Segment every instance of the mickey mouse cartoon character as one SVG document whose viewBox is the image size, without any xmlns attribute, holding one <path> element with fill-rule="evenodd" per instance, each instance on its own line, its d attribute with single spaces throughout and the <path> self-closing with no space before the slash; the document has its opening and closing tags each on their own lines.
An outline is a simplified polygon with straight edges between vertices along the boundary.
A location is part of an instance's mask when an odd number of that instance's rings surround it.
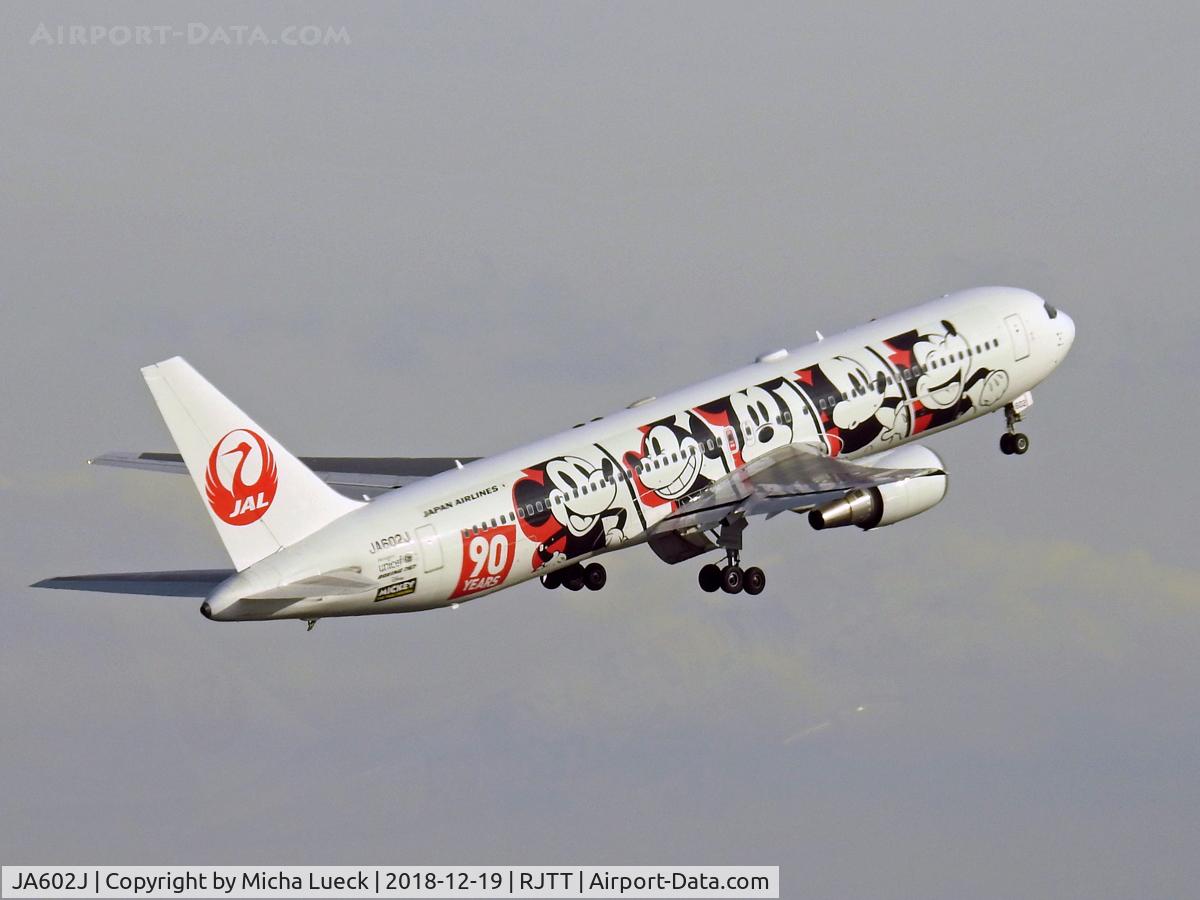
<svg viewBox="0 0 1200 900">
<path fill-rule="evenodd" d="M 627 452 L 624 463 L 635 473 L 641 488 L 639 494 L 646 505 L 660 505 L 660 501 L 674 502 L 722 477 L 728 471 L 721 459 L 720 452 L 710 426 L 700 417 L 692 413 L 686 413 L 656 422 L 646 428 L 640 453 Z"/>
<path fill-rule="evenodd" d="M 623 540 L 627 511 L 615 504 L 618 488 L 612 477 L 615 468 L 607 458 L 597 465 L 579 456 L 553 458 L 534 470 L 527 470 L 528 476 L 514 487 L 514 500 L 527 511 L 521 525 L 529 538 L 538 542 L 533 567 L 540 568 L 558 557 L 571 558 Z"/>
<path fill-rule="evenodd" d="M 763 384 L 730 395 L 728 401 L 735 421 L 744 440 L 742 451 L 743 461 L 748 461 L 762 456 L 777 448 L 791 443 L 793 439 L 792 413 L 783 400 Z"/>
</svg>

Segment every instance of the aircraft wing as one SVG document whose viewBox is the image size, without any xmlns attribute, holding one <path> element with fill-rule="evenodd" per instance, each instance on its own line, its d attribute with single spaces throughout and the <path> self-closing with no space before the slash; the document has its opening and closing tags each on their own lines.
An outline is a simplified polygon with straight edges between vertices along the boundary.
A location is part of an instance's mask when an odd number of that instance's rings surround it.
<svg viewBox="0 0 1200 900">
<path fill-rule="evenodd" d="M 475 461 L 476 457 L 300 457 L 300 461 L 338 492 L 356 499 L 375 496 L 417 480 L 456 468 L 457 464 Z M 109 452 L 90 459 L 89 464 L 184 474 L 187 470 L 180 454 L 163 452 Z"/>
<path fill-rule="evenodd" d="M 127 594 L 188 597 L 205 597 L 220 583 L 236 573 L 234 569 L 206 569 L 150 572 L 134 572 L 65 576 L 45 579 L 36 583 L 32 587 Z"/>
<path fill-rule="evenodd" d="M 804 512 L 829 500 L 836 499 L 850 490 L 879 486 L 908 478 L 941 473 L 940 468 L 896 468 L 885 465 L 888 454 L 881 454 L 881 466 L 846 461 L 824 455 L 818 448 L 791 443 L 775 449 L 737 469 L 680 505 L 675 512 L 650 529 L 651 535 L 690 530 L 703 530 L 715 527 L 731 513 L 773 516 L 786 511 Z"/>
</svg>

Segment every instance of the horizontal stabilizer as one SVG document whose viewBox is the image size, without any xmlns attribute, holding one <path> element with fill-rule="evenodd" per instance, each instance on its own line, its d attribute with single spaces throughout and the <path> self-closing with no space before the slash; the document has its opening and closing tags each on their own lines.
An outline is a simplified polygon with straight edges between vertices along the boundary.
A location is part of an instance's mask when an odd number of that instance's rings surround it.
<svg viewBox="0 0 1200 900">
<path fill-rule="evenodd" d="M 220 583 L 235 574 L 234 569 L 201 569 L 151 572 L 134 572 L 65 576 L 46 579 L 35 583 L 31 587 L 71 590 L 144 595 L 190 597 L 205 597 Z"/>
<path fill-rule="evenodd" d="M 300 461 L 327 484 L 345 496 L 360 499 L 364 496 L 373 497 L 412 482 L 454 469 L 459 465 L 474 461 L 476 457 L 299 457 Z M 187 467 L 179 453 L 115 451 L 101 454 L 89 460 L 89 464 L 181 474 L 187 474 Z"/>
</svg>

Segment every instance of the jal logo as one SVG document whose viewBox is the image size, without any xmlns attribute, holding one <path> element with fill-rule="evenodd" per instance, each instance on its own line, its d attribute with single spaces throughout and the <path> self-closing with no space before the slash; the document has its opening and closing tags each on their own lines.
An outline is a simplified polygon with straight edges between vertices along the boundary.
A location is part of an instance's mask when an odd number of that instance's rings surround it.
<svg viewBox="0 0 1200 900">
<path fill-rule="evenodd" d="M 255 522 L 265 514 L 275 497 L 278 481 L 277 467 L 272 453 L 262 436 L 250 429 L 235 429 L 224 436 L 213 448 L 209 459 L 206 476 L 206 494 L 211 509 L 218 518 L 231 525 L 242 526 Z"/>
</svg>

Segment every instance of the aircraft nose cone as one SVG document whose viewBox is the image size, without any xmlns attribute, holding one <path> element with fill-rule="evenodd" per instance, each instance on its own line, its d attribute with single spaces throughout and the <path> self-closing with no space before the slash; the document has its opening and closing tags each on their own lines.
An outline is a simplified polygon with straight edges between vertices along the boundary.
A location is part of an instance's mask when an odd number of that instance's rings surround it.
<svg viewBox="0 0 1200 900">
<path fill-rule="evenodd" d="M 1060 338 L 1063 348 L 1064 354 L 1069 351 L 1075 338 L 1075 324 L 1072 318 L 1065 313 L 1060 311 L 1058 317 L 1058 325 Z"/>
</svg>

